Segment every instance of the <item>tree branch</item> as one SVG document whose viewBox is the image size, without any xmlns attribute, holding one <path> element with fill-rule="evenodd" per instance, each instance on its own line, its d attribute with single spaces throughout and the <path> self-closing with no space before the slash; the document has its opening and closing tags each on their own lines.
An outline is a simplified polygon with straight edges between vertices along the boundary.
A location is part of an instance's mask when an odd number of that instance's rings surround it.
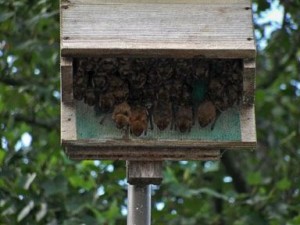
<svg viewBox="0 0 300 225">
<path fill-rule="evenodd" d="M 235 189 L 238 193 L 245 193 L 249 192 L 249 187 L 248 187 L 244 178 L 244 177 L 240 171 L 239 167 L 238 169 L 231 157 L 231 153 L 229 152 L 225 152 L 222 157 L 221 160 L 222 164 L 223 164 L 226 171 L 232 178 L 233 180 L 233 185 Z"/>
<path fill-rule="evenodd" d="M 22 86 L 27 84 L 22 80 L 14 79 L 4 76 L 0 78 L 0 82 L 7 85 L 16 86 Z"/>
<path fill-rule="evenodd" d="M 50 131 L 55 130 L 59 130 L 59 120 L 57 119 L 48 120 L 48 121 L 42 119 L 38 119 L 21 114 L 16 114 L 2 113 L 1 116 L 2 117 L 6 120 L 10 119 L 8 118 L 12 118 L 17 122 L 24 122 L 29 124 L 32 126 L 43 128 Z"/>
</svg>

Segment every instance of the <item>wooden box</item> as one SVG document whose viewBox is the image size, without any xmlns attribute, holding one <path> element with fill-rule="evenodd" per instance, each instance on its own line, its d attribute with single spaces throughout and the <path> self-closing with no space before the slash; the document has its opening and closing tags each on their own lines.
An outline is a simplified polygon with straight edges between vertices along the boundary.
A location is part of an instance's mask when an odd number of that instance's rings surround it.
<svg viewBox="0 0 300 225">
<path fill-rule="evenodd" d="M 219 158 L 219 149 L 253 149 L 256 145 L 256 138 L 254 104 L 255 78 L 255 57 L 256 51 L 253 33 L 252 13 L 250 0 L 112 0 L 61 0 L 61 91 L 62 95 L 61 108 L 61 141 L 68 155 L 75 159 L 160 160 L 207 160 Z M 184 133 L 173 130 L 160 131 L 156 128 L 148 131 L 147 135 L 139 137 L 129 136 L 124 137 L 121 131 L 114 127 L 110 115 L 105 123 L 101 124 L 102 116 L 98 114 L 88 105 L 74 99 L 73 81 L 78 65 L 78 60 L 85 57 L 92 58 L 121 58 L 147 59 L 206 60 L 210 62 L 210 67 L 214 67 L 214 60 L 238 60 L 242 66 L 241 80 L 242 92 L 242 101 L 239 105 L 223 111 L 215 122 L 214 127 L 199 128 L 197 124 L 193 126 L 190 132 Z"/>
</svg>

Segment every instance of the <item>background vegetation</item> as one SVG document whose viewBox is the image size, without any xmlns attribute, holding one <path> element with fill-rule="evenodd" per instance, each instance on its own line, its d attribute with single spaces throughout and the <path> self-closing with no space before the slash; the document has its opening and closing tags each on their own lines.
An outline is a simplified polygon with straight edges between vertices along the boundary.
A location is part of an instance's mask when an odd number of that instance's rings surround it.
<svg viewBox="0 0 300 225">
<path fill-rule="evenodd" d="M 70 161 L 61 150 L 59 138 L 60 95 L 59 84 L 59 0 L 0 0 L 0 136 L 1 140 L 0 161 L 0 224 L 36 224 L 57 225 L 95 224 L 118 225 L 126 224 L 126 186 L 124 162 L 100 161 L 86 161 L 78 162 Z M 255 0 L 253 4 L 258 51 L 256 106 L 258 145 L 257 152 L 224 152 L 221 162 L 166 162 L 164 180 L 162 186 L 153 188 L 153 224 L 186 225 L 245 225 L 249 224 L 264 225 L 300 225 L 300 172 L 299 168 L 300 144 L 300 34 L 299 30 L 300 18 L 300 0 L 265 1 Z M 281 19 L 269 20 L 275 14 L 269 13 L 280 10 Z"/>
</svg>

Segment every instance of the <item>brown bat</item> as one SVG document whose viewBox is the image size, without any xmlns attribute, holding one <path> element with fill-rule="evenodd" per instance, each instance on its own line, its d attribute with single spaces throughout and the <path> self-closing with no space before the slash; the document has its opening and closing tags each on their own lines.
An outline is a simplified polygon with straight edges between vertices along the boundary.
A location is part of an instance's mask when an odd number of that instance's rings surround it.
<svg viewBox="0 0 300 225">
<path fill-rule="evenodd" d="M 166 129 L 172 121 L 172 107 L 171 103 L 160 102 L 156 102 L 154 105 L 153 114 L 153 118 L 154 122 L 159 129 L 160 130 L 162 131 Z"/>
<path fill-rule="evenodd" d="M 93 76 L 92 80 L 93 82 L 93 86 L 102 93 L 106 91 L 108 88 L 109 87 L 108 78 L 105 73 L 99 73 L 98 71 L 97 76 Z"/>
<path fill-rule="evenodd" d="M 131 133 L 138 137 L 142 135 L 142 133 L 147 133 L 148 123 L 148 114 L 146 108 L 137 106 L 131 109 L 130 122 L 130 129 Z"/>
<path fill-rule="evenodd" d="M 172 121 L 172 105 L 170 101 L 170 91 L 168 88 L 164 87 L 160 88 L 157 94 L 157 100 L 154 104 L 153 112 L 153 116 L 154 122 L 161 131 L 166 129 Z"/>
<path fill-rule="evenodd" d="M 110 112 L 112 109 L 115 103 L 115 99 L 113 93 L 109 92 L 107 93 L 106 93 L 102 95 L 100 95 L 99 100 L 99 108 L 102 110 L 100 111 L 106 112 Z"/>
<path fill-rule="evenodd" d="M 113 58 L 103 58 L 105 59 L 101 59 L 99 63 L 99 69 L 100 71 L 104 71 L 109 74 L 113 74 L 117 68 L 117 60 Z"/>
<path fill-rule="evenodd" d="M 178 127 L 180 132 L 184 133 L 186 132 L 190 132 L 193 125 L 193 116 L 192 107 L 186 106 L 179 106 L 178 110 L 176 114 L 176 124 L 175 122 L 176 127 L 174 128 L 177 128 Z"/>
<path fill-rule="evenodd" d="M 96 96 L 94 90 L 92 88 L 88 88 L 90 89 L 87 89 L 84 97 L 84 102 L 90 106 L 94 106 L 96 102 Z"/>
<path fill-rule="evenodd" d="M 130 122 L 129 120 L 131 113 L 131 109 L 127 102 L 123 102 L 123 103 L 116 105 L 113 112 L 112 117 L 113 121 L 116 123 L 116 127 L 119 129 L 128 128 Z"/>
<path fill-rule="evenodd" d="M 79 87 L 74 87 L 73 89 L 73 93 L 74 99 L 78 100 L 80 101 L 84 99 L 85 93 L 85 88 Z"/>
<path fill-rule="evenodd" d="M 117 103 L 121 103 L 125 101 L 127 101 L 129 94 L 129 89 L 127 84 L 125 83 L 120 87 L 116 88 L 113 92 L 113 96 L 114 96 L 116 104 Z"/>
<path fill-rule="evenodd" d="M 217 112 L 215 105 L 210 101 L 204 101 L 198 106 L 197 115 L 199 124 L 201 127 L 205 127 L 216 120 Z"/>
<path fill-rule="evenodd" d="M 129 75 L 131 76 L 128 76 L 129 83 L 132 88 L 137 89 L 143 88 L 143 87 L 145 84 L 147 80 L 147 75 L 145 73 L 141 72 L 134 72 Z"/>
</svg>

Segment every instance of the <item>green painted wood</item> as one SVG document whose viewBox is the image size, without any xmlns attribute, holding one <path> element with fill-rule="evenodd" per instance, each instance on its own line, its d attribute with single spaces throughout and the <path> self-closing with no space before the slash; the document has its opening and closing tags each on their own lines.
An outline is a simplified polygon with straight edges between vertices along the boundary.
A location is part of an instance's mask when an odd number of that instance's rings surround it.
<svg viewBox="0 0 300 225">
<path fill-rule="evenodd" d="M 222 113 L 218 119 L 213 130 L 212 131 L 210 125 L 205 128 L 202 128 L 196 123 L 190 132 L 182 134 L 178 131 L 167 129 L 164 131 L 160 131 L 154 126 L 153 130 L 148 129 L 147 135 L 139 137 L 137 139 L 152 140 L 190 140 L 213 141 L 241 141 L 240 113 L 237 107 L 236 108 L 232 108 Z M 76 101 L 76 116 L 77 138 L 80 139 L 89 139 L 110 140 L 122 138 L 125 134 L 125 132 L 116 128 L 114 123 L 111 118 L 111 114 L 101 115 L 96 115 L 95 109 L 81 102 Z M 129 136 L 129 138 L 134 139 L 138 137 Z M 105 119 L 101 125 L 101 121 L 105 116 Z"/>
</svg>

